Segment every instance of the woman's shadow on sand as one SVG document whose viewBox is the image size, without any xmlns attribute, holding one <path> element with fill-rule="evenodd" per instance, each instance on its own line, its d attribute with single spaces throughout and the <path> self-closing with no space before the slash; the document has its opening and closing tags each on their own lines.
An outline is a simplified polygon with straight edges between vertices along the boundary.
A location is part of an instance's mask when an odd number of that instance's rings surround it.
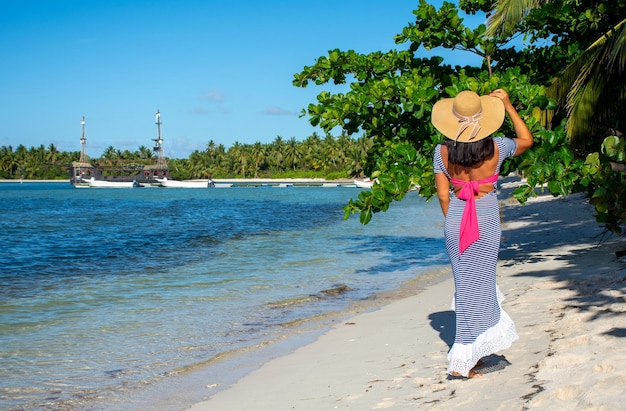
<svg viewBox="0 0 626 411">
<path fill-rule="evenodd" d="M 455 312 L 451 310 L 429 314 L 429 318 L 431 327 L 438 332 L 441 339 L 451 348 L 454 342 L 455 334 Z M 474 371 L 485 374 L 501 370 L 510 364 L 504 356 L 493 354 L 482 358 L 482 365 L 474 368 Z M 447 379 L 463 378 L 461 377 L 453 377 L 449 375 Z"/>
</svg>

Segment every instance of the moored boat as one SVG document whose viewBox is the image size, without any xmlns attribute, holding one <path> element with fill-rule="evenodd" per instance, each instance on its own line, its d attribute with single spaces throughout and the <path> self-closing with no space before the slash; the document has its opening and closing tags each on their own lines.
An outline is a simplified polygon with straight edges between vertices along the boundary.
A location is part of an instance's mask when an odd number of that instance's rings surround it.
<svg viewBox="0 0 626 411">
<path fill-rule="evenodd" d="M 354 180 L 354 183 L 357 188 L 367 189 L 371 189 L 372 187 L 377 181 L 376 179 L 372 180 L 367 179 L 365 180 Z M 417 185 L 411 185 L 409 189 L 407 190 L 410 192 L 415 191 L 419 191 L 420 187 Z"/>
<path fill-rule="evenodd" d="M 156 112 L 156 123 L 158 127 L 158 133 L 153 150 L 157 155 L 157 159 L 156 164 L 126 164 L 122 165 L 116 164 L 97 164 L 97 162 L 91 162 L 86 154 L 85 119 L 83 116 L 81 123 L 82 127 L 81 146 L 81 152 L 79 161 L 72 162 L 69 168 L 70 176 L 70 182 L 75 188 L 94 187 L 128 188 L 134 185 L 139 186 L 151 186 L 159 184 L 157 179 L 166 178 L 171 178 L 168 166 L 163 151 L 161 134 L 160 129 L 161 124 L 160 119 L 160 111 Z"/>
<path fill-rule="evenodd" d="M 160 187 L 173 188 L 211 188 L 215 185 L 212 180 L 202 181 L 188 181 L 172 180 L 167 178 L 158 179 Z"/>
<path fill-rule="evenodd" d="M 101 180 L 97 180 L 92 177 L 88 182 L 88 186 L 91 188 L 126 188 L 141 187 L 138 183 L 133 181 L 127 182 L 129 181 L 119 181 Z"/>
<path fill-rule="evenodd" d="M 377 180 L 364 179 L 366 180 L 354 180 L 354 183 L 357 188 L 362 188 L 367 189 L 371 188 L 376 181 Z"/>
</svg>

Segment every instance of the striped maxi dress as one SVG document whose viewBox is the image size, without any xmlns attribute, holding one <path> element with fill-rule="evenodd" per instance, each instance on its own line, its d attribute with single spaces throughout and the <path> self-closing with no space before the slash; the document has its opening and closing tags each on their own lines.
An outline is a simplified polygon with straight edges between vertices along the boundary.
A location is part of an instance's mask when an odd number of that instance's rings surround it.
<svg viewBox="0 0 626 411">
<path fill-rule="evenodd" d="M 496 269 L 500 244 L 501 230 L 499 209 L 497 195 L 495 190 L 475 200 L 480 237 L 460 254 L 459 250 L 461 221 L 466 202 L 456 197 L 452 189 L 449 207 L 445 222 L 445 235 L 446 245 L 452 268 L 455 284 L 455 294 L 451 305 L 456 315 L 456 329 L 454 343 L 448 354 L 448 374 L 455 372 L 465 377 L 481 358 L 510 347 L 513 341 L 518 339 L 514 323 L 501 307 L 500 303 L 504 298 L 496 284 Z M 499 158 L 494 175 L 498 174 L 503 161 L 514 154 L 516 150 L 516 142 L 510 138 L 496 137 L 494 141 L 498 146 Z M 434 173 L 444 173 L 450 180 L 450 176 L 441 158 L 440 145 L 435 148 L 434 163 Z"/>
</svg>

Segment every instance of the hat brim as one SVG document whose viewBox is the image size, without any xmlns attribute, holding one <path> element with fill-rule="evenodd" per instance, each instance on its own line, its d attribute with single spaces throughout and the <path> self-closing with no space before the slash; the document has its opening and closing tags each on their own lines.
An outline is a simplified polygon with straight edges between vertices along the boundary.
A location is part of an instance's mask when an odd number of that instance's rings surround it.
<svg viewBox="0 0 626 411">
<path fill-rule="evenodd" d="M 505 111 L 503 102 L 499 98 L 488 96 L 480 96 L 482 111 L 482 117 L 478 122 L 480 129 L 476 136 L 470 140 L 471 127 L 463 131 L 456 141 L 461 142 L 474 142 L 488 137 L 500 128 L 503 123 Z M 460 127 L 458 119 L 453 113 L 454 98 L 447 98 L 438 101 L 433 107 L 431 121 L 437 130 L 450 139 L 456 139 Z"/>
</svg>

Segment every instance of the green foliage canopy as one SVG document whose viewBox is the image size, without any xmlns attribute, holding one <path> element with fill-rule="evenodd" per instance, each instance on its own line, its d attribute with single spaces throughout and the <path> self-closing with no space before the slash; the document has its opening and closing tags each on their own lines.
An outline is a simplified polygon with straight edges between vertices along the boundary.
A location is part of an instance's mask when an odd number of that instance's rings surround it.
<svg viewBox="0 0 626 411">
<path fill-rule="evenodd" d="M 393 201 L 401 200 L 412 186 L 420 186 L 419 194 L 429 199 L 435 194 L 432 158 L 434 146 L 443 140 L 429 121 L 433 104 L 443 97 L 453 97 L 462 90 L 472 90 L 483 95 L 497 88 L 505 88 L 535 137 L 535 147 L 521 156 L 509 160 L 503 165 L 502 175 L 517 169 L 528 181 L 513 193 L 522 202 L 536 194 L 536 186 L 555 195 L 565 195 L 574 191 L 587 190 L 592 196 L 600 221 L 604 221 L 609 229 L 618 230 L 622 219 L 617 201 L 606 197 L 608 181 L 618 181 L 607 166 L 611 150 L 600 151 L 599 144 L 581 150 L 571 145 L 567 135 L 565 110 L 557 100 L 549 97 L 547 86 L 589 43 L 589 38 L 605 29 L 601 9 L 591 12 L 577 1 L 550 2 L 542 12 L 533 12 L 508 35 L 486 36 L 486 25 L 471 28 L 464 25 L 461 10 L 451 3 L 444 2 L 439 10 L 422 0 L 414 13 L 416 20 L 405 27 L 395 38 L 398 45 L 407 45 L 405 50 L 359 54 L 352 51 L 333 50 L 294 76 L 294 86 L 349 83 L 349 91 L 342 93 L 320 92 L 316 103 L 311 103 L 303 114 L 309 116 L 311 124 L 320 126 L 327 132 L 337 128 L 349 134 L 363 131 L 373 142 L 364 172 L 379 181 L 371 190 L 362 192 L 345 207 L 346 217 L 360 212 L 360 221 L 365 224 L 370 221 L 374 213 L 387 210 Z M 441 48 L 473 53 L 482 57 L 482 67 L 448 65 L 442 57 L 418 58 L 420 50 Z M 492 2 L 467 0 L 460 3 L 466 12 L 491 10 Z M 512 40 L 526 34 L 528 42 L 521 48 L 509 45 Z M 512 125 L 507 121 L 497 135 L 514 136 Z M 567 19 L 554 12 L 557 7 L 566 9 Z M 579 23 L 590 19 L 598 23 L 591 27 Z"/>
</svg>

